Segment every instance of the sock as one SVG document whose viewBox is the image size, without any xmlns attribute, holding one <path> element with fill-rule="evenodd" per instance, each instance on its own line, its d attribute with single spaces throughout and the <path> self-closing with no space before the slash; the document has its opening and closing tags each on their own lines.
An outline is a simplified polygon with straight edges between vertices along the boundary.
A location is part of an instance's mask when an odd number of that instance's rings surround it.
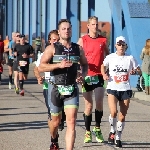
<svg viewBox="0 0 150 150">
<path fill-rule="evenodd" d="M 100 128 L 100 125 L 103 114 L 103 111 L 99 111 L 95 109 L 95 119 L 96 123 L 95 126 L 99 128 Z"/>
<path fill-rule="evenodd" d="M 12 83 L 12 75 L 9 75 L 9 83 L 13 84 Z"/>
<path fill-rule="evenodd" d="M 117 124 L 117 129 L 116 136 L 116 140 L 121 140 L 122 131 L 123 131 L 125 124 L 125 122 L 122 122 L 118 121 Z"/>
<path fill-rule="evenodd" d="M 90 131 L 91 121 L 92 123 L 92 114 L 91 114 L 88 116 L 84 114 L 83 115 L 85 123 L 86 131 Z"/>
<path fill-rule="evenodd" d="M 24 80 L 19 80 L 20 89 L 23 90 L 23 88 Z"/>
<path fill-rule="evenodd" d="M 116 129 L 117 118 L 116 120 L 116 118 L 112 118 L 110 114 L 109 119 L 109 121 L 111 128 L 110 132 L 115 133 Z"/>
</svg>

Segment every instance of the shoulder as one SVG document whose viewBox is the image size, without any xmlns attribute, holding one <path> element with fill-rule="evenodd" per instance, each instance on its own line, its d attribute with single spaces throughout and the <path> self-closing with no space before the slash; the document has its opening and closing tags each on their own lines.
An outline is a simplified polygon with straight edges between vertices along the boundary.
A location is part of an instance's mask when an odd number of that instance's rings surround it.
<svg viewBox="0 0 150 150">
<path fill-rule="evenodd" d="M 106 58 L 115 57 L 116 57 L 116 53 L 112 53 L 108 55 L 107 54 Z"/>
<path fill-rule="evenodd" d="M 98 36 L 98 37 L 100 41 L 105 42 L 107 41 L 107 38 L 101 35 Z"/>
</svg>

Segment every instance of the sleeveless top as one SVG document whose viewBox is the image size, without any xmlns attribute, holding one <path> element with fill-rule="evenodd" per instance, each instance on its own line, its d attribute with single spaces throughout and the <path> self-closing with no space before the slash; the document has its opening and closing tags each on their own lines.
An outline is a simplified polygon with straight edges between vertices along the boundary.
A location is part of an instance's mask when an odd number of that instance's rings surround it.
<svg viewBox="0 0 150 150">
<path fill-rule="evenodd" d="M 52 73 L 54 76 L 55 80 L 55 84 L 60 85 L 70 85 L 75 84 L 76 80 L 77 74 L 78 63 L 80 58 L 80 52 L 79 45 L 75 44 L 76 43 L 71 43 L 71 47 L 68 49 L 59 42 L 55 42 L 57 43 L 54 43 L 55 51 L 55 53 L 53 57 L 50 62 L 52 64 L 56 63 L 60 63 L 62 60 L 66 58 L 68 60 L 72 61 L 73 63 L 72 67 L 66 68 L 61 69 L 61 68 L 53 70 Z"/>
<path fill-rule="evenodd" d="M 101 75 L 101 71 L 100 73 L 102 62 L 103 64 L 104 56 L 104 51 L 106 44 L 106 38 L 100 35 L 96 38 L 92 38 L 88 35 L 86 35 L 82 37 L 83 43 L 83 49 L 88 62 L 88 74 L 86 75 L 90 76 Z"/>
</svg>

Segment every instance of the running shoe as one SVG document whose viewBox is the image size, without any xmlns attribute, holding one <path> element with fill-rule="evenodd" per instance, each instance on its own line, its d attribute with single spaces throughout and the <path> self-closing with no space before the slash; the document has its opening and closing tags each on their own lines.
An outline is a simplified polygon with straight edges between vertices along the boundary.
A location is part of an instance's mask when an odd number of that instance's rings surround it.
<svg viewBox="0 0 150 150">
<path fill-rule="evenodd" d="M 86 131 L 84 141 L 84 143 L 91 143 L 92 141 L 92 135 L 90 131 Z"/>
<path fill-rule="evenodd" d="M 110 132 L 109 134 L 108 141 L 109 144 L 114 144 L 115 142 L 115 133 Z"/>
<path fill-rule="evenodd" d="M 100 143 L 104 142 L 104 140 L 103 136 L 101 132 L 101 129 L 96 127 L 95 126 L 92 132 L 94 133 L 96 137 L 96 141 Z"/>
</svg>

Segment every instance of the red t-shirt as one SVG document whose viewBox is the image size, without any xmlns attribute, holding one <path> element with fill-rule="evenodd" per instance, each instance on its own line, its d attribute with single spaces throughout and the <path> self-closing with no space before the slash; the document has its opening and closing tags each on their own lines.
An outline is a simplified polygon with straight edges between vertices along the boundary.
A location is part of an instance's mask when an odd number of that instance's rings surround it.
<svg viewBox="0 0 150 150">
<path fill-rule="evenodd" d="M 107 39 L 104 37 L 100 35 L 96 38 L 92 38 L 88 35 L 86 35 L 82 37 L 83 43 L 83 49 L 88 62 L 88 74 L 86 75 L 90 76 L 101 75 L 100 69 L 104 59 L 104 50 L 106 46 Z"/>
</svg>

